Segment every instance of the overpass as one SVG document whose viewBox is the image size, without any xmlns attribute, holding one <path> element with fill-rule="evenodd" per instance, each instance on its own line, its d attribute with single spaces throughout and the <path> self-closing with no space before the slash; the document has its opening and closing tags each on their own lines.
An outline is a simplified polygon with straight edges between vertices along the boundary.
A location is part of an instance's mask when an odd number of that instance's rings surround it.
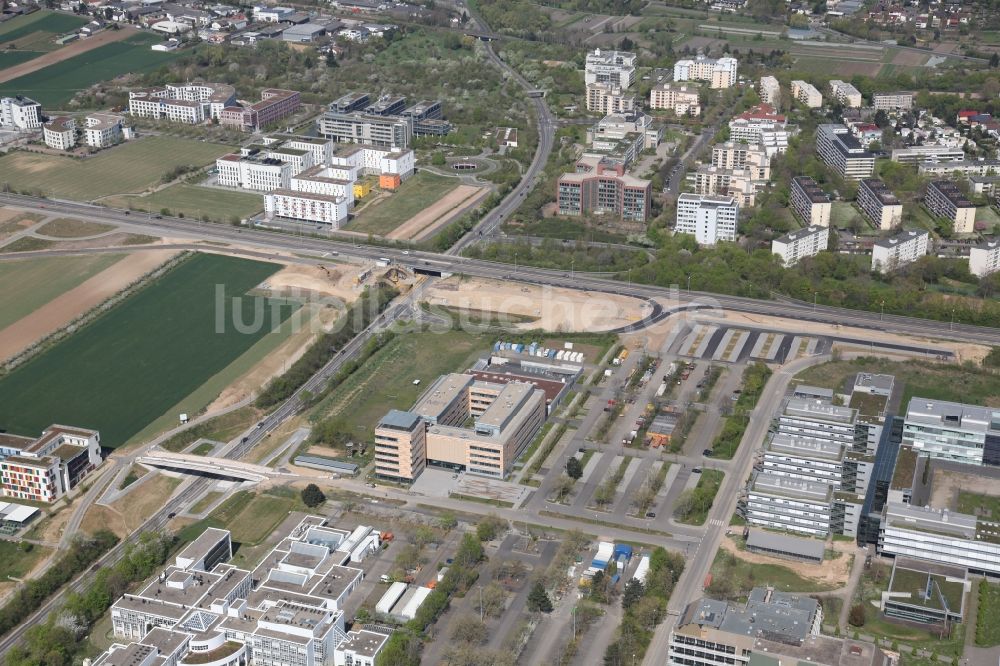
<svg viewBox="0 0 1000 666">
<path fill-rule="evenodd" d="M 193 455 L 194 454 L 175 453 L 159 449 L 155 449 L 136 459 L 138 463 L 180 472 L 240 479 L 246 481 L 259 482 L 272 477 L 277 474 L 272 468 L 231 459 Z"/>
</svg>

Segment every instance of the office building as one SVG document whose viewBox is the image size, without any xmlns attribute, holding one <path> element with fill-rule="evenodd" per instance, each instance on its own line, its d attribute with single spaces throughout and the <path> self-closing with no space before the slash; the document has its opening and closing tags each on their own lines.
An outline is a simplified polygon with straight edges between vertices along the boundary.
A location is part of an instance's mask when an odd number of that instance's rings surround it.
<svg viewBox="0 0 1000 666">
<path fill-rule="evenodd" d="M 243 154 L 228 154 L 217 159 L 218 185 L 267 192 L 282 189 L 290 189 L 293 168 L 290 163 L 270 156 L 257 148 L 244 149 Z"/>
<path fill-rule="evenodd" d="M 406 97 L 395 95 L 382 95 L 373 103 L 364 110 L 366 114 L 384 117 L 396 116 L 401 115 L 406 107 Z"/>
<path fill-rule="evenodd" d="M 244 108 L 239 106 L 228 106 L 219 113 L 219 121 L 220 125 L 232 127 L 242 131 L 253 132 L 259 131 L 271 126 L 292 115 L 301 107 L 300 93 L 296 91 L 280 89 L 264 89 L 261 93 L 261 101 Z"/>
<path fill-rule="evenodd" d="M 426 436 L 426 424 L 416 413 L 391 410 L 379 422 L 375 430 L 375 475 L 405 482 L 413 481 L 421 474 L 427 463 Z"/>
<path fill-rule="evenodd" d="M 930 245 L 928 232 L 908 230 L 886 239 L 880 239 L 874 243 L 872 253 L 872 270 L 882 272 L 890 272 L 915 261 L 927 254 Z"/>
<path fill-rule="evenodd" d="M 1000 160 L 964 160 L 947 162 L 931 161 L 921 161 L 918 166 L 918 175 L 934 177 L 968 176 L 992 176 L 1000 174 Z"/>
<path fill-rule="evenodd" d="M 338 113 L 351 113 L 357 111 L 362 111 L 370 105 L 370 94 L 362 92 L 352 92 L 344 95 L 328 105 L 329 110 Z"/>
<path fill-rule="evenodd" d="M 1000 575 L 1000 525 L 945 508 L 935 508 L 889 501 L 884 505 L 878 536 L 878 552 L 885 556 L 910 558 L 967 569 L 971 573 L 995 577 Z"/>
<path fill-rule="evenodd" d="M 609 84 L 625 89 L 629 88 L 635 81 L 635 63 L 637 57 L 635 53 L 611 50 L 612 51 L 597 49 L 592 52 L 588 52 L 585 63 L 585 84 L 591 84 L 596 83 Z"/>
<path fill-rule="evenodd" d="M 919 164 L 923 162 L 937 162 L 941 163 L 962 162 L 967 157 L 961 147 L 952 147 L 941 145 L 924 145 L 899 148 L 891 150 L 891 161 L 907 164 Z"/>
<path fill-rule="evenodd" d="M 713 245 L 723 241 L 732 242 L 736 240 L 738 221 L 738 204 L 732 196 L 717 196 L 682 193 L 678 198 L 674 233 L 685 233 L 694 235 L 697 242 L 702 245 Z"/>
<path fill-rule="evenodd" d="M 651 182 L 626 174 L 623 162 L 596 156 L 583 156 L 576 164 L 576 172 L 561 175 L 557 183 L 557 202 L 559 214 L 573 216 L 593 214 L 598 215 L 612 214 L 628 221 L 643 222 L 648 218 L 651 196 Z"/>
<path fill-rule="evenodd" d="M 699 89 L 693 85 L 679 84 L 664 81 L 653 86 L 650 91 L 650 108 L 668 110 L 679 116 L 698 116 L 701 112 Z"/>
<path fill-rule="evenodd" d="M 902 223 L 902 205 L 898 198 L 890 191 L 882 180 L 875 178 L 864 178 L 860 181 L 857 193 L 856 204 L 865 216 L 872 222 L 876 229 L 884 231 L 893 229 Z"/>
<path fill-rule="evenodd" d="M 124 594 L 111 607 L 112 629 L 117 642 L 94 661 L 94 666 L 175 666 L 194 663 L 215 666 L 275 665 L 292 666 L 371 666 L 389 636 L 369 628 L 345 631 L 344 604 L 364 579 L 364 570 L 357 566 L 378 550 L 381 535 L 370 527 L 360 526 L 352 531 L 336 529 L 317 516 L 307 516 L 291 530 L 252 572 L 231 566 L 232 545 L 229 531 L 210 528 L 185 548 L 170 565 L 138 592 Z"/>
<path fill-rule="evenodd" d="M 624 161 L 628 163 L 644 150 L 655 150 L 659 144 L 663 131 L 662 126 L 653 124 L 653 118 L 643 113 L 634 112 L 623 114 L 609 114 L 588 129 L 587 140 L 592 149 L 600 151 L 611 156 L 623 145 L 632 146 L 630 158 Z"/>
<path fill-rule="evenodd" d="M 46 429 L 39 438 L 26 437 L 0 432 L 0 479 L 3 495 L 8 497 L 48 503 L 54 502 L 77 486 L 84 477 L 101 464 L 100 436 L 98 431 L 54 425 Z"/>
<path fill-rule="evenodd" d="M 746 519 L 748 524 L 771 529 L 784 530 L 824 538 L 830 534 L 831 518 L 832 488 L 828 483 L 816 482 L 764 473 L 758 473 L 747 493 L 746 508 Z"/>
<path fill-rule="evenodd" d="M 359 143 L 402 150 L 409 147 L 413 134 L 412 121 L 408 118 L 390 116 L 386 117 L 359 112 L 343 113 L 328 111 L 317 120 L 317 129 L 320 135 L 340 143 Z"/>
<path fill-rule="evenodd" d="M 624 113 L 634 112 L 636 108 L 635 97 L 627 93 L 620 86 L 604 83 L 595 83 L 586 85 L 586 110 L 603 114 Z"/>
<path fill-rule="evenodd" d="M 872 105 L 875 110 L 910 110 L 913 106 L 914 96 L 912 92 L 894 92 L 890 93 L 874 93 L 872 97 Z"/>
<path fill-rule="evenodd" d="M 780 84 L 777 78 L 773 76 L 762 76 L 760 80 L 759 89 L 759 95 L 761 103 L 777 108 L 780 103 Z"/>
<path fill-rule="evenodd" d="M 695 80 L 708 81 L 710 88 L 717 89 L 735 86 L 737 76 L 738 62 L 735 58 L 727 57 L 716 59 L 710 58 L 699 54 L 695 59 L 683 59 L 676 62 L 674 66 L 674 80 L 679 82 Z"/>
<path fill-rule="evenodd" d="M 888 588 L 881 596 L 880 609 L 888 617 L 913 622 L 943 626 L 953 623 L 962 623 L 965 616 L 965 596 L 972 587 L 965 568 L 946 565 L 899 556 L 895 559 Z"/>
<path fill-rule="evenodd" d="M 772 253 L 777 254 L 781 257 L 783 264 L 786 268 L 796 265 L 803 258 L 816 256 L 820 252 L 828 249 L 829 237 L 829 227 L 816 225 L 790 232 L 772 241 Z"/>
<path fill-rule="evenodd" d="M 954 233 L 966 234 L 975 232 L 976 208 L 954 182 L 943 180 L 935 180 L 928 183 L 924 203 L 928 210 L 935 216 L 945 218 L 952 222 Z"/>
<path fill-rule="evenodd" d="M 69 150 L 76 146 L 77 140 L 77 127 L 75 119 L 69 116 L 59 116 L 51 119 L 43 125 L 43 137 L 44 141 L 47 146 L 56 150 Z"/>
<path fill-rule="evenodd" d="M 832 205 L 830 197 L 817 185 L 813 179 L 807 176 L 797 176 L 792 178 L 790 192 L 790 204 L 792 209 L 803 222 L 810 226 L 829 227 Z"/>
<path fill-rule="evenodd" d="M 83 143 L 87 146 L 100 149 L 112 146 L 132 136 L 130 128 L 125 126 L 123 117 L 115 114 L 101 113 L 92 113 L 85 117 L 82 129 Z"/>
<path fill-rule="evenodd" d="M 336 143 L 331 140 L 319 137 L 302 136 L 287 134 L 276 134 L 263 137 L 259 142 L 263 145 L 269 147 L 274 146 L 312 153 L 312 165 L 325 165 L 330 164 Z"/>
<path fill-rule="evenodd" d="M 845 107 L 852 108 L 860 108 L 863 102 L 862 96 L 855 86 L 840 80 L 831 80 L 830 85 L 831 93 L 835 100 Z"/>
<path fill-rule="evenodd" d="M 874 173 L 875 156 L 864 148 L 856 138 L 852 136 L 846 126 L 837 124 L 821 124 L 816 131 L 816 151 L 821 160 L 842 177 L 851 179 L 868 178 Z"/>
<path fill-rule="evenodd" d="M 162 87 L 129 91 L 129 115 L 190 124 L 197 124 L 212 120 L 221 120 L 223 110 L 236 105 L 235 88 L 227 84 L 203 83 L 194 83 L 179 85 L 168 84 Z"/>
<path fill-rule="evenodd" d="M 809 108 L 818 108 L 822 106 L 823 100 L 822 95 L 818 89 L 808 82 L 801 80 L 793 80 L 791 83 L 791 94 L 792 98 L 801 104 Z"/>
<path fill-rule="evenodd" d="M 908 404 L 903 428 L 902 443 L 913 448 L 919 455 L 939 459 L 951 460 L 970 465 L 1000 466 L 1000 410 L 972 405 L 913 397 Z"/>
<path fill-rule="evenodd" d="M 1000 270 L 1000 242 L 993 240 L 971 248 L 969 258 L 969 269 L 970 273 L 980 278 Z"/>
<path fill-rule="evenodd" d="M 20 95 L 0 98 L 0 126 L 17 130 L 30 130 L 42 128 L 42 117 L 41 106 L 38 102 Z"/>
</svg>

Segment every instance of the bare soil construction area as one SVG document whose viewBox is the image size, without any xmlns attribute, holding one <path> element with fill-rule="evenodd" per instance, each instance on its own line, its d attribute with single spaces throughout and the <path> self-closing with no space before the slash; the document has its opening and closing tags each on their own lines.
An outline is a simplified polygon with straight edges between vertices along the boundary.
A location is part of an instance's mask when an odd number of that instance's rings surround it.
<svg viewBox="0 0 1000 666">
<path fill-rule="evenodd" d="M 815 564 L 775 558 L 740 550 L 731 538 L 722 538 L 721 547 L 741 560 L 754 564 L 776 564 L 786 567 L 801 577 L 811 579 L 830 586 L 843 587 L 849 580 L 852 558 L 848 555 L 839 542 L 834 542 L 833 549 L 842 553 L 838 558 L 825 560 L 822 564 Z"/>
<path fill-rule="evenodd" d="M 177 253 L 171 250 L 135 252 L 72 289 L 62 294 L 30 314 L 0 331 L 0 359 L 9 358 L 76 319 L 168 260 Z"/>
<path fill-rule="evenodd" d="M 75 41 L 66 46 L 44 54 L 38 57 L 0 71 L 0 83 L 6 82 L 25 75 L 107 44 L 123 40 L 138 33 L 137 29 L 130 27 L 123 27 L 119 30 L 106 30 L 92 37 Z"/>
<path fill-rule="evenodd" d="M 430 236 L 443 226 L 447 224 L 467 206 L 485 194 L 486 188 L 467 185 L 461 185 L 450 192 L 438 201 L 412 217 L 387 235 L 388 239 L 413 240 L 422 240 Z"/>
<path fill-rule="evenodd" d="M 454 277 L 435 283 L 426 293 L 429 304 L 481 312 L 500 313 L 533 318 L 530 322 L 518 324 L 523 330 L 540 328 L 551 331 L 605 331 L 625 326 L 642 318 L 649 313 L 651 306 L 635 298 L 569 289 L 534 286 L 505 281 Z"/>
</svg>

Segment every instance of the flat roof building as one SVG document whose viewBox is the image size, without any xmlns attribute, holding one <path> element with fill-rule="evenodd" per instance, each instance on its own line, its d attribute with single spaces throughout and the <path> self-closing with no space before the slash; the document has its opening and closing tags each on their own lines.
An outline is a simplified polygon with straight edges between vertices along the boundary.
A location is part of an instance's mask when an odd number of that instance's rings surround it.
<svg viewBox="0 0 1000 666">
<path fill-rule="evenodd" d="M 700 89 L 694 85 L 680 84 L 669 82 L 664 82 L 655 84 L 650 90 L 650 109 L 668 110 L 679 116 L 697 116 L 701 114 L 700 95 Z"/>
<path fill-rule="evenodd" d="M 632 112 L 636 110 L 636 103 L 635 96 L 627 93 L 625 88 L 609 83 L 591 83 L 586 85 L 585 105 L 587 110 L 604 114 Z"/>
<path fill-rule="evenodd" d="M 872 269 L 881 272 L 890 272 L 915 261 L 927 255 L 930 246 L 929 233 L 925 231 L 905 230 L 892 237 L 876 241 L 872 250 Z"/>
<path fill-rule="evenodd" d="M 678 60 L 674 65 L 673 77 L 675 81 L 703 80 L 709 82 L 709 87 L 714 89 L 729 88 L 735 85 L 737 77 L 738 62 L 736 58 L 726 57 L 715 59 L 699 54 L 696 58 Z"/>
<path fill-rule="evenodd" d="M 42 127 L 42 118 L 41 105 L 34 100 L 21 95 L 0 98 L 0 127 L 6 127 L 21 130 L 27 130 L 38 129 Z"/>
<path fill-rule="evenodd" d="M 872 105 L 875 110 L 907 110 L 913 107 L 914 94 L 911 92 L 892 92 L 888 93 L 874 93 L 872 97 Z"/>
<path fill-rule="evenodd" d="M 830 86 L 832 95 L 842 106 L 850 108 L 860 108 L 863 103 L 862 95 L 854 85 L 845 82 L 841 80 L 831 80 L 829 84 Z"/>
<path fill-rule="evenodd" d="M 792 209 L 807 226 L 814 226 L 829 227 L 832 208 L 831 198 L 817 185 L 813 179 L 807 176 L 797 176 L 792 178 L 790 192 L 790 204 Z"/>
<path fill-rule="evenodd" d="M 780 103 L 780 84 L 777 78 L 773 76 L 761 76 L 759 87 L 759 96 L 762 103 L 767 104 L 773 107 L 777 107 Z"/>
<path fill-rule="evenodd" d="M 366 112 L 341 113 L 327 110 L 317 121 L 317 130 L 323 136 L 340 143 L 359 143 L 392 148 L 398 150 L 408 148 L 412 140 L 413 126 L 411 119 L 400 117 L 373 115 Z"/>
<path fill-rule="evenodd" d="M 966 234 L 975 232 L 976 208 L 954 182 L 943 180 L 935 180 L 928 183 L 924 200 L 924 204 L 933 215 L 947 219 L 953 223 L 953 229 L 954 233 Z"/>
<path fill-rule="evenodd" d="M 58 425 L 52 425 L 44 431 L 39 438 L 5 435 L 0 436 L 0 482 L 4 496 L 8 497 L 49 503 L 54 502 L 74 488 L 92 471 L 102 463 L 99 431 Z"/>
<path fill-rule="evenodd" d="M 821 160 L 844 178 L 856 179 L 870 177 L 874 170 L 875 156 L 864 148 L 856 138 L 851 135 L 849 130 L 846 126 L 838 124 L 821 124 L 816 131 L 816 151 Z"/>
<path fill-rule="evenodd" d="M 730 196 L 703 195 L 683 193 L 678 197 L 674 232 L 692 234 L 700 245 L 713 245 L 723 241 L 731 242 L 736 240 L 738 221 L 738 206 L 736 200 Z"/>
<path fill-rule="evenodd" d="M 992 240 L 971 248 L 969 258 L 969 269 L 970 273 L 978 277 L 982 277 L 990 274 L 1000 269 L 1000 242 Z"/>
<path fill-rule="evenodd" d="M 793 80 L 791 83 L 791 97 L 808 108 L 818 108 L 822 106 L 823 102 L 822 94 L 814 85 L 802 80 Z"/>
<path fill-rule="evenodd" d="M 815 256 L 828 248 L 830 231 L 827 227 L 815 225 L 803 229 L 799 229 L 788 233 L 772 241 L 772 253 L 779 255 L 785 267 L 791 267 L 798 263 L 801 259 Z"/>
<path fill-rule="evenodd" d="M 1000 410 L 974 405 L 916 397 L 911 398 L 907 406 L 902 438 L 902 444 L 910 446 L 920 455 L 960 462 L 972 465 L 1000 466 Z"/>
<path fill-rule="evenodd" d="M 856 203 L 860 210 L 873 224 L 876 229 L 884 231 L 893 229 L 902 223 L 902 205 L 899 199 L 889 189 L 882 180 L 875 178 L 865 178 L 860 180 L 857 194 Z"/>
<path fill-rule="evenodd" d="M 596 83 L 611 84 L 627 90 L 635 81 L 635 71 L 636 53 L 612 50 L 603 50 L 599 48 L 587 54 L 585 62 L 585 84 L 592 84 Z"/>
<path fill-rule="evenodd" d="M 575 216 L 591 214 L 611 214 L 628 221 L 643 222 L 648 218 L 651 199 L 651 181 L 638 178 L 625 173 L 624 163 L 594 155 L 585 156 L 576 162 L 576 172 L 561 175 L 557 183 L 557 207 L 560 215 Z"/>
<path fill-rule="evenodd" d="M 919 164 L 923 162 L 935 162 L 942 163 L 963 162 L 966 156 L 963 148 L 941 145 L 923 145 L 903 148 L 894 148 L 891 152 L 891 161 L 907 164 Z"/>
</svg>

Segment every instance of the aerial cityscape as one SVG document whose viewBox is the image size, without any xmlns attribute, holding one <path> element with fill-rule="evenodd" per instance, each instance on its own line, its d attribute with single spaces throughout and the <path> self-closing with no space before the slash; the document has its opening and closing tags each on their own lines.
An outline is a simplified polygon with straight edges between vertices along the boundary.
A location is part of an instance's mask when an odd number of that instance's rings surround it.
<svg viewBox="0 0 1000 666">
<path fill-rule="evenodd" d="M 216 0 L 0 0 L 0 666 L 918 666 L 1000 665 L 1000 17 L 985 0 L 345 0 L 242 3 Z"/>
</svg>

